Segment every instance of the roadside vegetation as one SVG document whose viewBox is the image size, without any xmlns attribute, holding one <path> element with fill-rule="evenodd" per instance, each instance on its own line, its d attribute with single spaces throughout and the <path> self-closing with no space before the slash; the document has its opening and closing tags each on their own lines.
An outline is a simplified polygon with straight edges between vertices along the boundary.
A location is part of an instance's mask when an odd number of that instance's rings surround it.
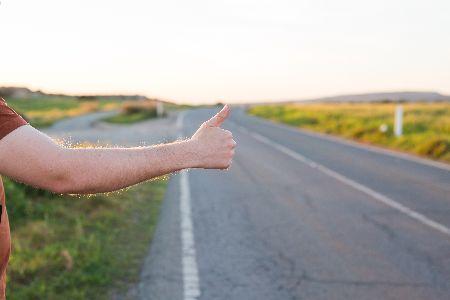
<svg viewBox="0 0 450 300">
<path fill-rule="evenodd" d="M 84 114 L 101 111 L 108 111 L 115 110 L 119 111 L 117 115 L 105 118 L 103 121 L 116 124 L 130 124 L 158 117 L 157 116 L 156 101 L 152 99 L 148 100 L 121 100 L 116 97 L 110 99 L 106 98 L 63 96 L 37 96 L 39 97 L 17 98 L 6 97 L 6 100 L 9 106 L 15 110 L 32 125 L 37 128 L 43 128 L 51 126 L 56 122 L 66 118 L 79 116 Z M 164 102 L 164 112 L 192 108 L 192 106 L 186 105 L 180 105 L 168 102 Z"/>
<path fill-rule="evenodd" d="M 145 100 L 141 101 L 128 101 L 123 104 L 120 110 L 119 114 L 106 118 L 103 121 L 110 123 L 121 124 L 129 124 L 138 122 L 158 117 L 157 116 L 157 105 L 155 101 L 149 100 Z"/>
<path fill-rule="evenodd" d="M 99 99 L 86 100 L 82 100 L 76 97 L 66 96 L 39 96 L 41 97 L 27 98 L 7 98 L 7 104 L 29 121 L 31 125 L 38 128 L 42 128 L 50 126 L 55 122 L 68 117 L 74 117 L 92 112 L 112 110 L 120 108 L 123 102 L 116 100 Z"/>
<path fill-rule="evenodd" d="M 12 252 L 8 272 L 8 299 L 106 299 L 126 293 L 129 287 L 139 280 L 139 272 L 153 235 L 167 182 L 166 177 L 149 182 L 143 183 L 119 192 L 86 196 L 71 196 L 57 195 L 17 183 L 7 178 L 3 178 L 12 236 Z M 61 96 L 45 95 L 25 98 L 6 97 L 7 103 L 34 126 L 40 128 L 47 127 L 60 120 L 98 111 L 119 110 L 126 113 L 123 124 L 156 116 L 156 108 L 154 104 L 142 107 L 141 101 L 126 101 L 120 97 L 108 98 Z M 178 110 L 178 105 L 166 104 Z M 93 146 L 88 143 L 80 146 Z"/>
<path fill-rule="evenodd" d="M 8 270 L 8 299 L 109 299 L 111 291 L 116 294 L 125 293 L 130 286 L 138 281 L 140 268 L 153 234 L 166 185 L 164 178 L 141 184 L 120 192 L 81 197 L 54 195 L 48 192 L 31 188 L 4 178 L 5 189 L 12 236 L 12 253 Z"/>
<path fill-rule="evenodd" d="M 135 101 L 128 101 L 124 102 L 120 109 L 120 112 L 116 115 L 104 119 L 102 120 L 109 123 L 118 124 L 130 124 L 139 122 L 159 117 L 158 116 L 157 111 L 157 101 L 150 99 L 149 100 Z M 166 116 L 169 111 L 173 111 L 187 109 L 192 108 L 192 106 L 186 105 L 180 105 L 173 103 L 167 102 L 163 102 L 163 117 Z"/>
<path fill-rule="evenodd" d="M 320 103 L 273 105 L 263 105 L 251 107 L 248 112 L 252 115 L 306 129 L 340 136 L 361 142 L 373 144 L 408 152 L 434 159 L 450 162 L 450 103 L 403 103 L 404 112 L 403 135 L 397 138 L 393 133 L 394 114 L 396 103 Z"/>
</svg>

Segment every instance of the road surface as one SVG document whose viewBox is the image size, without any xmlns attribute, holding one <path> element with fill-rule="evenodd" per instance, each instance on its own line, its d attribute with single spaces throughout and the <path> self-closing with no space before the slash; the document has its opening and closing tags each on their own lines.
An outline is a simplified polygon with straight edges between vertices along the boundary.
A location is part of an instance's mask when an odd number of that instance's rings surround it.
<svg viewBox="0 0 450 300">
<path fill-rule="evenodd" d="M 154 240 L 144 265 L 138 290 L 140 299 L 226 300 L 233 299 L 254 300 L 313 299 L 450 299 L 450 171 L 448 167 L 404 158 L 305 133 L 248 116 L 238 109 L 224 126 L 234 133 L 238 145 L 233 165 L 229 171 L 193 170 L 176 175 L 171 178 Z M 198 126 L 212 115 L 213 110 L 200 109 L 188 112 L 179 120 L 184 136 L 190 136 Z"/>
<path fill-rule="evenodd" d="M 176 114 L 170 113 L 168 117 L 161 119 L 152 119 L 128 125 L 103 123 L 101 120 L 118 112 L 113 111 L 108 112 L 100 112 L 88 114 L 63 120 L 56 123 L 51 127 L 44 130 L 48 135 L 67 144 L 89 143 L 114 146 L 136 146 L 157 144 L 170 141 L 176 138 L 177 131 L 175 124 Z"/>
</svg>

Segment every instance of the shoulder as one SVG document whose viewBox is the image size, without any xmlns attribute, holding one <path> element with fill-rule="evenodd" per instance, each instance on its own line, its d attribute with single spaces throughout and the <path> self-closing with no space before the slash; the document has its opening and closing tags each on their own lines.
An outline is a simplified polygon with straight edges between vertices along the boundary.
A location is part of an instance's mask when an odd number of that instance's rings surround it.
<svg viewBox="0 0 450 300">
<path fill-rule="evenodd" d="M 19 127 L 28 124 L 24 119 L 11 108 L 10 108 L 6 102 L 3 98 L 0 98 L 0 139 L 1 139 Z"/>
</svg>

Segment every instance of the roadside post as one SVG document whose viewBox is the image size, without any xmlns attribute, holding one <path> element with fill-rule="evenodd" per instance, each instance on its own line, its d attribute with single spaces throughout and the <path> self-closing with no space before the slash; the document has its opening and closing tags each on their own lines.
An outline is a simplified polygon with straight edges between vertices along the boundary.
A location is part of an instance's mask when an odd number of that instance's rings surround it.
<svg viewBox="0 0 450 300">
<path fill-rule="evenodd" d="M 156 105 L 156 109 L 157 117 L 162 117 L 164 114 L 164 106 L 162 102 L 161 101 L 157 101 Z"/>
<path fill-rule="evenodd" d="M 402 135 L 403 131 L 403 109 L 402 105 L 398 104 L 396 107 L 395 112 L 394 132 L 394 133 L 396 137 L 398 137 Z"/>
</svg>

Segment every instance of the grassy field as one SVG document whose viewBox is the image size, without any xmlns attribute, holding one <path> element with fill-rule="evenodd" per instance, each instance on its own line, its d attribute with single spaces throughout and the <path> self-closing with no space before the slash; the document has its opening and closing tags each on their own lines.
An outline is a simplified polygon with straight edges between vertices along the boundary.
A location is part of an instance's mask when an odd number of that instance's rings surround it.
<svg viewBox="0 0 450 300">
<path fill-rule="evenodd" d="M 403 104 L 404 112 L 404 134 L 400 137 L 394 137 L 393 130 L 395 104 L 390 103 L 348 104 L 343 103 L 305 104 L 271 105 L 254 106 L 249 109 L 249 114 L 288 124 L 293 126 L 340 136 L 358 141 L 382 146 L 412 153 L 434 159 L 450 162 L 450 103 L 411 103 Z M 387 127 L 387 131 L 383 132 L 380 128 L 384 123 Z"/>
<path fill-rule="evenodd" d="M 89 197 L 61 196 L 27 187 L 4 178 L 12 235 L 12 254 L 8 271 L 8 299 L 108 299 L 111 292 L 126 292 L 128 286 L 138 280 L 139 270 L 153 234 L 159 210 L 165 190 L 166 180 L 161 179 L 141 184 L 127 190 L 107 195 L 97 195 Z"/>
<path fill-rule="evenodd" d="M 80 100 L 75 97 L 68 97 L 42 96 L 44 97 L 32 98 L 7 98 L 7 104 L 15 110 L 29 121 L 31 125 L 40 128 L 47 127 L 59 120 L 69 117 L 73 117 L 92 112 L 117 109 L 121 107 L 122 103 L 120 101 L 112 100 Z"/>
</svg>

